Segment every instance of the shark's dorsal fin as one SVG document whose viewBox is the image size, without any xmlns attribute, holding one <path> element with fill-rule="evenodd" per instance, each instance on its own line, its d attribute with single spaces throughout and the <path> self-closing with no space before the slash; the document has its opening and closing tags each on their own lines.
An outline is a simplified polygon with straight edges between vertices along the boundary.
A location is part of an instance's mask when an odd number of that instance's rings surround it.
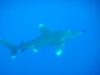
<svg viewBox="0 0 100 75">
<path fill-rule="evenodd" d="M 42 24 L 40 24 L 39 27 L 40 31 L 42 34 L 46 34 L 52 31 L 50 30 L 45 26 Z"/>
</svg>

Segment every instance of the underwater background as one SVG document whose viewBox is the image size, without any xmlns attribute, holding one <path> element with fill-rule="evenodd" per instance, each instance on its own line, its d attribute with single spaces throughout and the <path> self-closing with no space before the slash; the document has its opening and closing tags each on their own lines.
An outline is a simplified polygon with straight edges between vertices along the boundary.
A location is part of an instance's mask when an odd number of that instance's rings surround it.
<svg viewBox="0 0 100 75">
<path fill-rule="evenodd" d="M 49 1 L 43 0 L 45 1 L 40 0 L 34 1 L 36 0 L 31 1 L 25 0 L 26 1 L 19 0 L 21 1 L 15 1 L 7 0 L 9 1 L 4 0 L 4 1 L 1 0 L 0 3 L 0 38 L 4 39 L 11 42 L 16 45 L 20 45 L 22 41 L 26 42 L 36 38 L 42 34 L 39 30 L 39 24 L 43 24 L 52 30 L 68 30 L 66 29 L 73 30 L 86 30 L 86 32 L 68 41 L 66 41 L 64 49 L 62 54 L 59 56 L 56 55 L 56 46 L 50 46 L 42 48 L 39 49 L 37 53 L 36 53 L 31 50 L 27 50 L 24 52 L 19 51 L 16 58 L 14 59 L 11 58 L 11 52 L 7 48 L 0 44 L 0 75 L 100 75 L 100 61 L 99 44 L 100 40 L 99 36 L 100 14 L 100 2 L 96 0 L 90 0 L 92 1 L 84 0 L 79 1 L 61 0 L 47 0 Z"/>
</svg>

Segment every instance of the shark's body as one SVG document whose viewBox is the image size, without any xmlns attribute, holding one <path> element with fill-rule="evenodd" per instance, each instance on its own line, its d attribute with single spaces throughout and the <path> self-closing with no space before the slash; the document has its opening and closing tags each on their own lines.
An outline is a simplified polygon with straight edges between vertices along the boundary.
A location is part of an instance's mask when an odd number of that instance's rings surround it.
<svg viewBox="0 0 100 75">
<path fill-rule="evenodd" d="M 18 46 L 16 46 L 13 44 L 7 41 L 0 39 L 0 42 L 9 49 L 11 50 L 12 59 L 13 58 L 15 58 L 18 51 L 18 50 L 22 50 L 23 51 L 27 49 L 31 49 L 35 52 L 37 52 L 37 51 L 39 48 L 51 45 L 53 45 L 53 44 L 57 46 L 56 53 L 58 55 L 60 55 L 62 52 L 64 47 L 64 43 L 65 41 L 75 37 L 83 32 L 84 32 L 84 30 L 82 31 L 76 31 L 66 30 L 52 31 L 50 30 L 42 24 L 41 25 L 40 23 L 39 28 L 41 32 L 41 35 L 37 38 L 28 42 L 22 42 L 22 44 Z"/>
</svg>

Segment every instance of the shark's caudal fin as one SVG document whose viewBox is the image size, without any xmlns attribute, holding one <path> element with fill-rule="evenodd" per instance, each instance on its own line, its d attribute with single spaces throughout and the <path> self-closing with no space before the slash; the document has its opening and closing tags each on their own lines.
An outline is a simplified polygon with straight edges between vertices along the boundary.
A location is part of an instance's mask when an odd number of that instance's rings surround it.
<svg viewBox="0 0 100 75">
<path fill-rule="evenodd" d="M 17 48 L 18 47 L 13 44 L 5 40 L 0 39 L 0 43 L 4 45 L 4 46 L 10 50 L 11 50 L 11 56 L 13 60 L 15 58 L 18 51 Z"/>
</svg>

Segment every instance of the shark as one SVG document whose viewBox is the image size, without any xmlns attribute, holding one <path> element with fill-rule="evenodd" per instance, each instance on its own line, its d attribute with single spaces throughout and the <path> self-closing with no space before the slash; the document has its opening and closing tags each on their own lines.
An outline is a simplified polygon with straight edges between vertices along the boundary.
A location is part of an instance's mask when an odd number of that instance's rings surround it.
<svg viewBox="0 0 100 75">
<path fill-rule="evenodd" d="M 69 40 L 76 37 L 77 35 L 81 34 L 87 30 L 78 31 L 76 30 L 59 30 L 55 31 L 51 30 L 43 24 L 39 24 L 39 29 L 41 33 L 42 34 L 38 37 L 34 39 L 27 42 L 21 42 L 21 44 L 17 46 L 14 44 L 6 40 L 0 38 L 0 43 L 10 50 L 11 52 L 11 57 L 12 59 L 16 58 L 16 56 L 19 50 L 21 50 L 23 52 L 28 49 L 30 49 L 34 51 L 35 52 L 37 52 L 39 48 L 40 48 L 52 45 L 56 45 L 56 55 L 58 56 L 62 54 L 65 44 L 65 41 Z"/>
</svg>

